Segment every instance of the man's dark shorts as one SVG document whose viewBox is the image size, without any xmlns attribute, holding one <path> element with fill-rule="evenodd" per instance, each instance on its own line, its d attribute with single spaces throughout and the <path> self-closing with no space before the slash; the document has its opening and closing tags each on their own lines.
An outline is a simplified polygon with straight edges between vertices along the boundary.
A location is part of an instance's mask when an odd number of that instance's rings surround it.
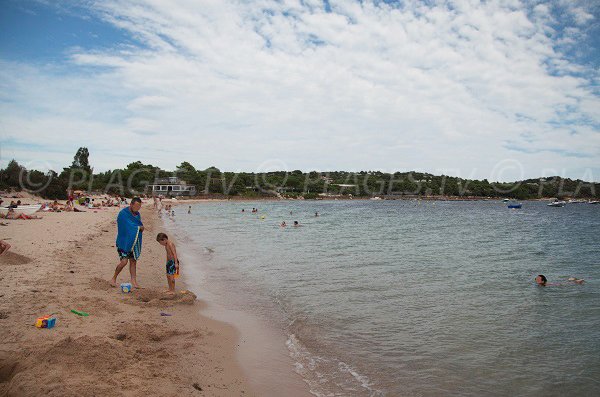
<svg viewBox="0 0 600 397">
<path fill-rule="evenodd" d="M 117 248 L 117 250 L 120 260 L 127 259 L 135 259 L 133 252 L 134 251 L 127 252 L 119 248 Z"/>
</svg>

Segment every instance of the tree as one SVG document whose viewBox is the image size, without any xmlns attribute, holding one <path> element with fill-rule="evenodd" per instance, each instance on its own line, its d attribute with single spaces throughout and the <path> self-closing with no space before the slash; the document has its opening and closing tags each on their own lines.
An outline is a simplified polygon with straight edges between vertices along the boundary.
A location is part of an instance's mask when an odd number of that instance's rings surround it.
<svg viewBox="0 0 600 397">
<path fill-rule="evenodd" d="M 191 182 L 192 180 L 196 180 L 197 175 L 197 171 L 193 165 L 188 162 L 184 161 L 178 166 L 177 166 L 176 170 L 177 174 L 179 177 L 187 182 Z"/>
<path fill-rule="evenodd" d="M 17 161 L 13 159 L 8 164 L 6 168 L 0 171 L 0 180 L 2 187 L 9 187 L 21 189 L 21 180 L 22 174 L 25 170 Z"/>
<path fill-rule="evenodd" d="M 80 169 L 85 171 L 91 175 L 92 170 L 89 164 L 89 150 L 85 147 L 80 147 L 76 153 L 73 161 L 71 167 L 73 169 Z"/>
</svg>

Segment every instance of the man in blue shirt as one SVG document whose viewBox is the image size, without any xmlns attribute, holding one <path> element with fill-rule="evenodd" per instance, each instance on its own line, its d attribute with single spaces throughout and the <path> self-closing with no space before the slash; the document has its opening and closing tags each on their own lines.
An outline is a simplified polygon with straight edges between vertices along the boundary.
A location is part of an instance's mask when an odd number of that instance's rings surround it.
<svg viewBox="0 0 600 397">
<path fill-rule="evenodd" d="M 112 286 L 116 286 L 117 278 L 119 274 L 129 261 L 129 266 L 131 278 L 131 283 L 134 288 L 139 288 L 136 278 L 136 268 L 137 260 L 141 253 L 142 233 L 144 229 L 139 211 L 142 205 L 141 199 L 136 197 L 131 200 L 130 205 L 119 212 L 117 219 L 118 232 L 116 242 L 116 246 L 120 261 L 115 270 L 111 283 Z"/>
</svg>

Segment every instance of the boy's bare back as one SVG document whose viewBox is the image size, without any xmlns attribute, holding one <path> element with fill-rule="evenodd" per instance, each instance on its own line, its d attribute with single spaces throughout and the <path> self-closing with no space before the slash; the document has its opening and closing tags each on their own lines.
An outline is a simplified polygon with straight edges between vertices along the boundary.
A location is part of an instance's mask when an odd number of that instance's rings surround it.
<svg viewBox="0 0 600 397">
<path fill-rule="evenodd" d="M 167 258 L 167 260 L 173 260 L 177 259 L 176 249 L 174 243 L 169 240 L 168 240 L 165 246 Z"/>
</svg>

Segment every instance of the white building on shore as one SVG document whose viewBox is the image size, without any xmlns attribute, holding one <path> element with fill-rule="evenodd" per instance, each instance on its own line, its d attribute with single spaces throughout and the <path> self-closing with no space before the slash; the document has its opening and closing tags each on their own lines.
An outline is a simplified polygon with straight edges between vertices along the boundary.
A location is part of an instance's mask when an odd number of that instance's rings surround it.
<svg viewBox="0 0 600 397">
<path fill-rule="evenodd" d="M 166 178 L 157 178 L 152 185 L 148 185 L 152 188 L 152 195 L 155 196 L 196 196 L 196 189 L 195 185 L 189 185 L 184 181 L 176 177 L 168 177 Z"/>
</svg>

